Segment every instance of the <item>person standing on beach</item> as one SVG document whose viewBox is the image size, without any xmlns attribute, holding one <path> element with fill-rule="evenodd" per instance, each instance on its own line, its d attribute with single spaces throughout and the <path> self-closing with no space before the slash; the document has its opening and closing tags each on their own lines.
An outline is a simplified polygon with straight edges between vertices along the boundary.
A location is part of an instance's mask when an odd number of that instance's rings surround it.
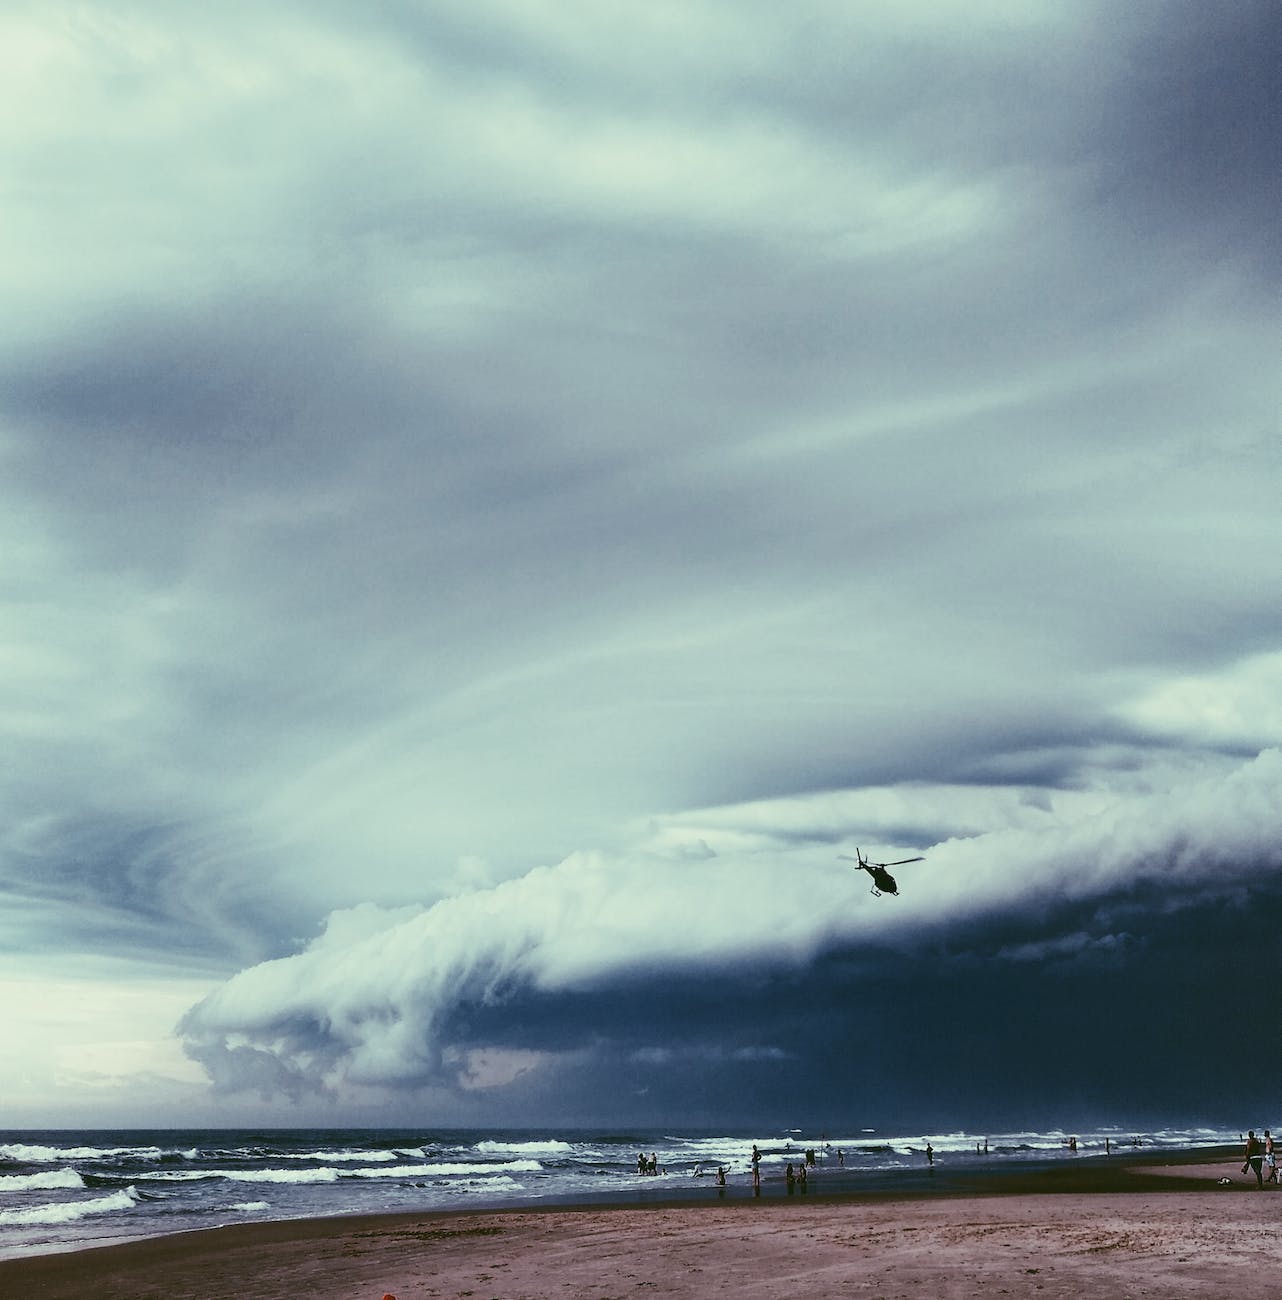
<svg viewBox="0 0 1282 1300">
<path fill-rule="evenodd" d="M 1274 1144 L 1270 1131 L 1266 1129 L 1264 1133 L 1264 1165 L 1268 1171 L 1264 1178 L 1264 1182 L 1271 1182 L 1276 1185 L 1278 1181 L 1277 1167 Z"/>
<path fill-rule="evenodd" d="M 1263 1160 L 1261 1145 L 1255 1134 L 1253 1129 L 1249 1129 L 1245 1147 L 1245 1160 L 1241 1173 L 1246 1174 L 1249 1167 L 1254 1172 L 1259 1188 L 1263 1188 L 1262 1166 Z"/>
</svg>

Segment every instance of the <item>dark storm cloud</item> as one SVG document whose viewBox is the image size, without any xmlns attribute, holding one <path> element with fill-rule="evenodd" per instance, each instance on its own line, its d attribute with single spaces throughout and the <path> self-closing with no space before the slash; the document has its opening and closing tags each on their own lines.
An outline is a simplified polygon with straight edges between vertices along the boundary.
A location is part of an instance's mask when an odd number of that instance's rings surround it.
<svg viewBox="0 0 1282 1300">
<path fill-rule="evenodd" d="M 850 955 L 832 952 L 803 972 L 759 967 L 755 978 L 722 978 L 621 995 L 613 1008 L 581 1008 L 582 1023 L 615 1025 L 609 1087 L 634 1096 L 641 1084 L 656 1116 L 679 1103 L 681 1089 L 728 1100 L 746 1118 L 803 1113 L 810 1122 L 853 1113 L 876 1125 L 951 1119 L 960 1099 L 977 1126 L 1041 1121 L 1051 1113 L 1070 1125 L 1080 1115 L 1215 1115 L 1240 1047 L 1272 1016 L 1266 984 L 1279 972 L 1268 936 L 1279 920 L 1277 889 L 1256 891 L 1250 899 L 1201 897 L 1176 907 L 1168 890 L 1136 898 L 1128 916 L 1067 916 L 969 927 L 907 954 L 873 944 Z M 1045 920 L 1069 932 L 1047 953 Z M 1198 1025 L 1198 1052 L 1186 1052 L 1190 1025 Z M 663 1047 L 645 1054 L 631 1046 L 639 1038 Z M 1109 920 L 1129 919 L 1134 932 L 1112 930 Z M 649 1023 L 636 1026 L 638 1003 L 652 1013 Z M 593 1098 L 586 1088 L 575 1101 L 590 1110 Z M 574 1088 L 573 1073 L 567 1071 L 559 1086 Z M 560 1023 L 576 1023 L 569 1008 Z M 1262 1086 L 1256 1104 L 1268 1103 Z"/>
<path fill-rule="evenodd" d="M 609 1118 L 599 1098 L 609 1094 L 617 1111 L 654 1116 L 722 1106 L 745 1121 L 778 1114 L 857 1115 L 878 1123 L 949 1117 L 960 1097 L 977 1125 L 1041 1120 L 1046 1116 L 1188 1114 L 1213 1117 L 1242 1041 L 1251 1041 L 1272 1015 L 1268 989 L 1280 972 L 1270 939 L 1282 908 L 1276 887 L 1244 894 L 1172 890 L 1159 883 L 1102 904 L 1050 906 L 1045 916 L 975 925 L 931 936 L 908 951 L 871 942 L 849 951 L 831 950 L 801 969 L 764 956 L 688 974 L 655 973 L 576 993 L 511 992 L 511 1000 L 472 1007 L 452 1018 L 453 1066 L 464 1077 L 471 1047 L 540 1054 L 545 1065 L 497 1104 L 520 1108 L 538 1098 L 561 1117 Z M 278 1060 L 240 1049 L 258 1070 Z M 224 1082 L 243 1087 L 255 1082 L 224 1071 Z M 1199 1052 L 1185 1050 L 1195 1025 Z"/>
</svg>

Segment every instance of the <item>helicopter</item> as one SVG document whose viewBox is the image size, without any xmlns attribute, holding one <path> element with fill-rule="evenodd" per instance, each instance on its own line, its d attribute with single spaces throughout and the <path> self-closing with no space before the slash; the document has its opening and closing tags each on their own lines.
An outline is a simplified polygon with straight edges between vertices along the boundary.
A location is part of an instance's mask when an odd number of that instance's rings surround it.
<svg viewBox="0 0 1282 1300">
<path fill-rule="evenodd" d="M 838 855 L 840 859 L 857 863 L 858 868 L 867 872 L 873 881 L 872 894 L 879 897 L 884 893 L 897 897 L 898 891 L 897 882 L 887 869 L 888 867 L 923 861 L 924 857 L 920 856 L 888 863 L 869 862 L 863 855 L 861 850 L 857 848 L 855 858 L 848 855 Z"/>
</svg>

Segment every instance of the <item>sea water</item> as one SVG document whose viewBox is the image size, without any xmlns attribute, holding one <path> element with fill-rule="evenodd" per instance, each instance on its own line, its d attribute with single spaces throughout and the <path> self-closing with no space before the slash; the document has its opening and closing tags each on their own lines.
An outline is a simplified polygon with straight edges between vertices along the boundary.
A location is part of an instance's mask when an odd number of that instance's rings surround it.
<svg viewBox="0 0 1282 1300">
<path fill-rule="evenodd" d="M 1237 1142 L 1240 1134 L 1203 1127 L 1140 1133 L 1122 1131 L 914 1134 L 865 1128 L 831 1134 L 801 1130 L 715 1134 L 685 1130 L 581 1131 L 316 1129 L 109 1131 L 0 1131 L 0 1259 L 242 1222 L 369 1213 L 465 1210 L 546 1203 L 612 1202 L 751 1195 L 751 1152 L 757 1146 L 765 1195 L 782 1194 L 785 1167 L 815 1153 L 809 1188 L 819 1194 L 826 1185 L 848 1192 L 908 1189 L 925 1173 L 928 1140 L 938 1169 L 965 1167 L 975 1173 L 1143 1150 L 1172 1150 Z M 638 1174 L 641 1155 L 655 1157 L 657 1173 Z M 725 1169 L 726 1188 L 718 1186 L 717 1170 Z"/>
</svg>

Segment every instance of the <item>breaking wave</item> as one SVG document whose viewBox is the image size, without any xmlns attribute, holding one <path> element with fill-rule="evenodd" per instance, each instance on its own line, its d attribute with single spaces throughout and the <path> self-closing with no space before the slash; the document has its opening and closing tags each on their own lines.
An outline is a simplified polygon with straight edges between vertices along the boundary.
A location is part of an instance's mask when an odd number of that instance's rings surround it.
<svg viewBox="0 0 1282 1300">
<path fill-rule="evenodd" d="M 0 1194 L 33 1190 L 56 1189 L 84 1189 L 86 1185 L 84 1179 L 73 1169 L 64 1169 L 25 1175 L 0 1175 Z"/>
<path fill-rule="evenodd" d="M 574 1145 L 568 1142 L 557 1140 L 546 1140 L 515 1142 L 507 1142 L 486 1140 L 477 1143 L 474 1149 L 479 1152 L 487 1154 L 566 1155 L 572 1154 L 576 1149 Z"/>
<path fill-rule="evenodd" d="M 85 1200 L 52 1203 L 19 1209 L 0 1210 L 0 1224 L 66 1224 L 90 1216 L 131 1209 L 139 1203 L 140 1198 L 133 1186 L 106 1196 Z"/>
</svg>

